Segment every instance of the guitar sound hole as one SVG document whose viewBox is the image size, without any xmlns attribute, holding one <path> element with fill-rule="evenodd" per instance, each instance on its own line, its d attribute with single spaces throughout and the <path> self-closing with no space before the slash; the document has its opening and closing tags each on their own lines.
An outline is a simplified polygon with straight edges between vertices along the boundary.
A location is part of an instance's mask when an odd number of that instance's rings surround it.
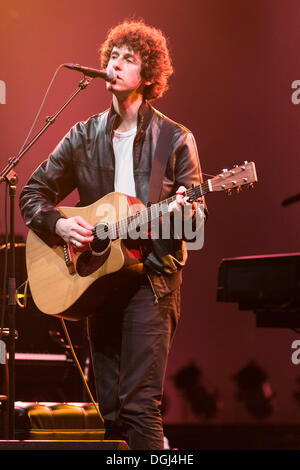
<svg viewBox="0 0 300 470">
<path fill-rule="evenodd" d="M 98 269 L 105 263 L 108 258 L 110 254 L 110 242 L 106 249 L 99 253 L 97 253 L 90 251 L 86 251 L 80 254 L 77 260 L 76 269 L 78 275 L 84 277 L 88 276 L 93 273 Z"/>
<path fill-rule="evenodd" d="M 101 253 L 106 250 L 110 243 L 109 232 L 109 228 L 107 223 L 98 223 L 96 227 L 96 232 L 94 238 L 94 239 L 90 245 L 93 252 L 97 253 Z"/>
<path fill-rule="evenodd" d="M 90 245 L 93 252 L 97 253 L 101 253 L 106 250 L 110 243 L 110 240 L 108 239 L 104 240 L 94 239 L 92 243 Z"/>
</svg>

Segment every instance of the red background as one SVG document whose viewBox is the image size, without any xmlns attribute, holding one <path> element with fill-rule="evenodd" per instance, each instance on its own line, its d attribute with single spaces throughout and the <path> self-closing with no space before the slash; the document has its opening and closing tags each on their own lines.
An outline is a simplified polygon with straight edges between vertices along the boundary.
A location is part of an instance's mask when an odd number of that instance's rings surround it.
<svg viewBox="0 0 300 470">
<path fill-rule="evenodd" d="M 216 303 L 216 292 L 218 268 L 222 258 L 299 251 L 299 203 L 285 208 L 280 205 L 283 199 L 299 192 L 300 107 L 292 103 L 292 82 L 300 78 L 300 3 L 296 0 L 202 0 L 138 2 L 134 0 L 107 2 L 96 0 L 56 0 L 49 2 L 42 0 L 12 0 L 0 2 L 0 79 L 6 83 L 6 104 L 1 104 L 1 169 L 6 163 L 8 158 L 18 153 L 30 128 L 52 76 L 59 65 L 67 61 L 98 68 L 97 50 L 109 28 L 129 16 L 143 17 L 145 21 L 162 29 L 169 38 L 175 70 L 168 93 L 159 101 L 153 103 L 159 110 L 192 130 L 198 144 L 203 172 L 216 175 L 222 168 L 229 168 L 246 160 L 255 162 L 259 179 L 254 191 L 243 191 L 228 198 L 222 193 L 207 195 L 210 216 L 205 231 L 205 246 L 200 252 L 191 252 L 182 292 L 182 316 L 170 356 L 166 380 L 166 393 L 168 400 L 167 421 L 197 421 L 174 387 L 171 376 L 192 360 L 202 369 L 207 382 L 220 390 L 225 406 L 216 420 L 238 422 L 251 419 L 234 399 L 235 387 L 230 377 L 252 358 L 266 369 L 277 397 L 276 411 L 269 421 L 294 422 L 300 420 L 300 411 L 292 396 L 297 389 L 296 379 L 300 373 L 300 367 L 291 363 L 291 342 L 300 336 L 289 329 L 257 329 L 252 312 L 240 312 L 235 304 Z M 23 159 L 16 170 L 19 177 L 18 194 L 35 167 L 44 159 L 73 124 L 107 108 L 111 100 L 101 80 L 95 80 L 79 96 Z M 35 131 L 43 125 L 45 116 L 53 114 L 78 85 L 80 74 L 63 69 L 55 81 Z M 26 229 L 17 208 L 16 231 L 26 236 Z M 4 184 L 1 188 L 1 221 L 0 232 L 4 233 Z M 70 205 L 77 199 L 72 195 L 66 202 Z"/>
</svg>

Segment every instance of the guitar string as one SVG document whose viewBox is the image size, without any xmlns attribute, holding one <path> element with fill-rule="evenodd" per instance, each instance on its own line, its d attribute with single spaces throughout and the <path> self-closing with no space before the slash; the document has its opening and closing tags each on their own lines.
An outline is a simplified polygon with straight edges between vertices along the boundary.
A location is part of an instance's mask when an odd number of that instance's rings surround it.
<svg viewBox="0 0 300 470">
<path fill-rule="evenodd" d="M 101 229 L 99 226 L 103 225 L 101 222 L 96 224 L 92 232 L 93 236 L 99 239 L 106 239 L 108 234 L 110 235 L 115 234 L 118 236 L 116 237 L 109 236 L 109 238 L 120 238 L 123 229 L 125 233 L 128 233 L 128 227 L 130 224 L 132 229 L 137 228 L 137 226 L 141 225 L 141 222 L 146 224 L 153 215 L 150 211 L 158 210 L 154 218 L 164 214 L 164 210 L 167 212 L 169 204 L 176 199 L 176 194 L 167 199 L 142 210 L 136 214 L 132 215 L 120 220 L 113 224 L 108 228 L 106 223 Z M 194 188 L 190 188 L 183 193 L 185 197 L 192 197 L 194 201 L 205 194 L 209 191 L 209 185 L 208 181 L 206 181 L 198 186 Z M 146 220 L 141 220 L 145 214 L 146 216 Z M 136 222 L 136 226 L 133 225 L 133 222 Z"/>
<path fill-rule="evenodd" d="M 135 214 L 122 219 L 107 227 L 107 223 L 102 229 L 98 227 L 104 224 L 101 222 L 95 225 L 95 228 L 92 232 L 95 237 L 99 239 L 107 238 L 107 234 L 109 234 L 109 239 L 121 238 L 122 235 L 126 236 L 128 232 L 128 225 L 131 225 L 132 230 L 137 228 L 137 227 L 147 223 L 153 218 L 157 218 L 161 215 L 164 215 L 167 211 L 168 205 L 176 199 L 176 195 L 175 195 L 167 199 L 144 209 Z M 191 197 L 195 200 L 204 195 L 210 191 L 208 179 L 201 184 L 193 188 L 190 188 L 183 193 L 186 196 Z M 157 210 L 153 217 L 152 211 Z M 146 216 L 145 220 L 142 220 L 145 214 Z"/>
<path fill-rule="evenodd" d="M 130 224 L 132 228 L 136 228 L 143 223 L 147 223 L 149 220 L 149 216 L 155 218 L 159 217 L 159 215 L 164 215 L 164 211 L 168 211 L 167 210 L 169 203 L 176 199 L 176 195 L 175 195 L 157 204 L 155 204 L 133 215 L 120 220 L 110 226 L 109 230 L 105 224 L 105 228 L 99 229 L 102 224 L 98 223 L 92 233 L 98 238 L 107 238 L 108 233 L 111 232 L 110 235 L 115 233 L 119 238 L 122 234 L 122 228 L 125 232 L 124 235 L 128 233 L 128 225 Z M 207 192 L 208 192 L 208 183 L 204 182 L 201 186 L 194 188 L 190 188 L 183 194 L 190 197 L 196 195 L 193 193 L 198 193 L 195 199 L 199 198 Z M 160 208 L 153 217 L 152 210 Z M 146 220 L 141 220 L 146 213 Z M 134 227 L 133 222 L 137 223 Z M 206 190 L 202 191 L 201 187 Z M 109 236 L 110 239 L 115 237 Z"/>
</svg>

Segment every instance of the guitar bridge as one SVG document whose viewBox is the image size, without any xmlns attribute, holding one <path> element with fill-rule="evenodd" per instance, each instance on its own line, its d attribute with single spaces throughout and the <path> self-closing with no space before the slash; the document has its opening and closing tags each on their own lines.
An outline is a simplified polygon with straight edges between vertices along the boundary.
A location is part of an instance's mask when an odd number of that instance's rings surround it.
<svg viewBox="0 0 300 470">
<path fill-rule="evenodd" d="M 65 262 L 70 274 L 75 274 L 76 272 L 74 257 L 74 254 L 72 246 L 69 244 L 64 244 L 63 249 Z"/>
</svg>

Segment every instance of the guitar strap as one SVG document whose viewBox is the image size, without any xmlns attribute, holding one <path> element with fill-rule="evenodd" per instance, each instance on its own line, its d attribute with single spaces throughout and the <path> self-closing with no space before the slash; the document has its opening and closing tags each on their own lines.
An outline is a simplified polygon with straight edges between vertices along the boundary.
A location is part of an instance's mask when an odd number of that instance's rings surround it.
<svg viewBox="0 0 300 470">
<path fill-rule="evenodd" d="M 165 119 L 163 122 L 158 139 L 154 156 L 149 186 L 148 199 L 148 204 L 154 204 L 160 201 L 160 197 L 162 188 L 163 178 L 164 176 L 168 158 L 170 153 L 171 145 L 174 132 L 174 127 L 172 121 Z"/>
</svg>

